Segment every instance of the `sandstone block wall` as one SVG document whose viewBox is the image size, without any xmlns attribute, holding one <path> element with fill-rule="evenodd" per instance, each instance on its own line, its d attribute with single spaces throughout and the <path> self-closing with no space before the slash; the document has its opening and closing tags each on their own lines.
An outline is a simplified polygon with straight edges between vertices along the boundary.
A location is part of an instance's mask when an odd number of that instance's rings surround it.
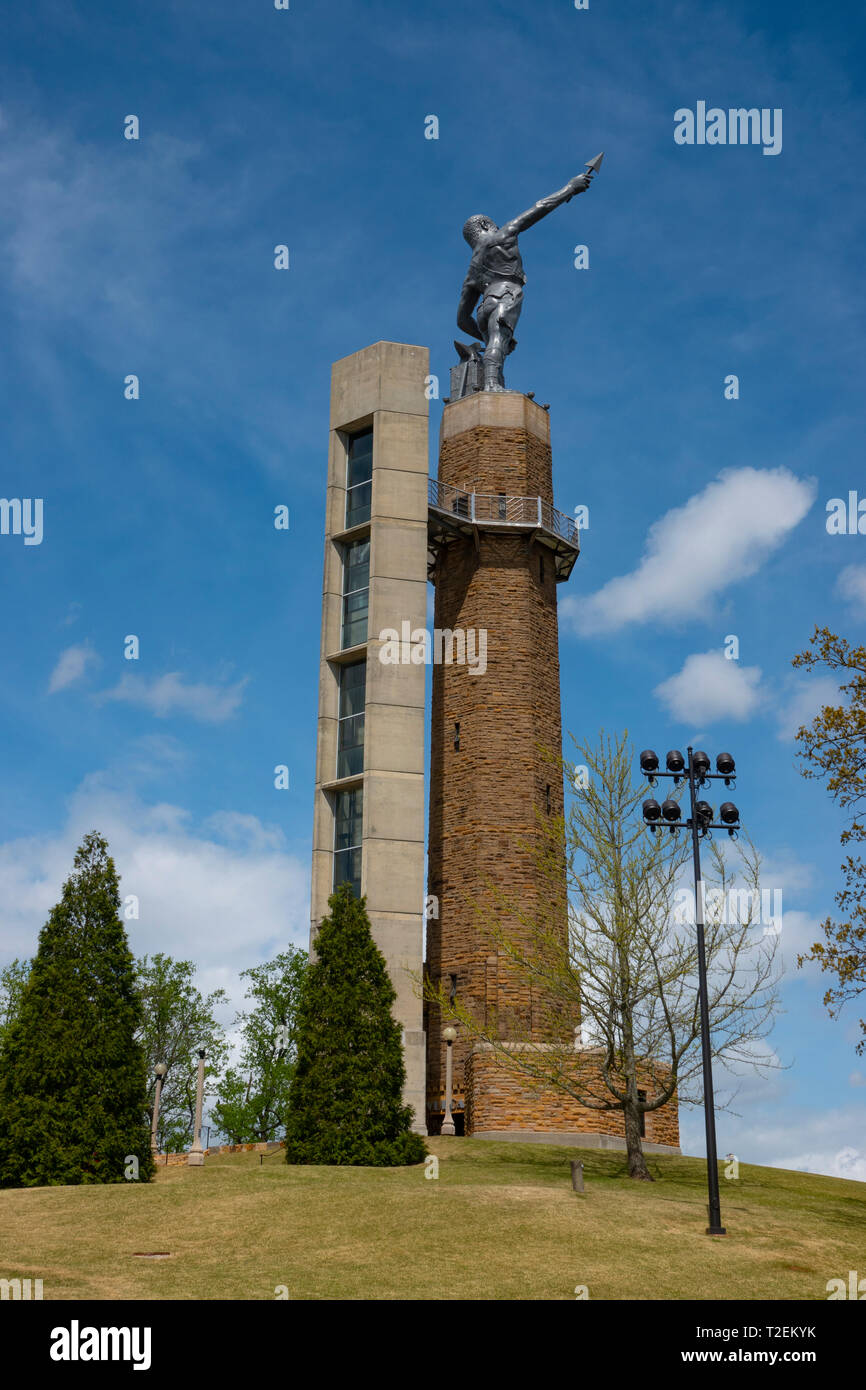
<svg viewBox="0 0 866 1390">
<path fill-rule="evenodd" d="M 510 1133 L 522 1132 L 605 1135 L 624 1139 L 623 1111 L 598 1111 L 582 1105 L 565 1092 L 550 1088 L 539 1091 L 531 1080 L 514 1071 L 490 1049 L 481 1045 L 469 1054 L 466 1069 L 466 1135 L 499 1131 L 506 1137 Z M 675 1098 L 666 1105 L 645 1115 L 646 1141 L 679 1148 L 678 1107 Z M 589 1052 L 575 1053 L 574 1076 L 592 1085 L 592 1094 L 603 1095 L 599 1060 Z M 651 1099 L 655 1092 L 652 1081 L 644 1072 L 639 1083 Z"/>
<path fill-rule="evenodd" d="M 533 851 L 541 840 L 537 816 L 560 816 L 563 806 L 562 772 L 543 753 L 558 757 L 562 744 L 555 572 L 551 552 L 530 533 L 491 529 L 453 541 L 441 550 L 434 571 L 436 628 L 487 631 L 487 670 L 476 675 L 468 665 L 437 665 L 433 672 L 428 892 L 439 900 L 439 918 L 428 922 L 428 972 L 436 982 L 456 974 L 460 1000 L 487 1023 L 495 1014 L 501 1036 L 513 1017 L 534 1037 L 544 1037 L 546 1007 L 492 945 L 476 910 L 514 937 L 521 935 L 521 923 L 498 908 L 489 883 L 531 918 L 558 897 L 564 931 L 564 870 L 558 887 L 541 875 Z M 460 419 L 479 407 L 464 400 L 444 410 L 439 480 L 475 493 L 552 498 L 552 467 L 547 414 L 525 398 L 509 393 L 498 401 L 485 400 L 486 423 L 459 430 Z M 438 1041 L 443 1023 L 437 1007 L 428 1008 L 428 1104 L 439 1100 L 444 1086 L 444 1046 Z M 466 1044 L 459 1040 L 454 1047 L 455 1095 L 463 1094 Z"/>
<path fill-rule="evenodd" d="M 227 1144 L 211 1147 L 204 1150 L 205 1156 L 214 1155 L 230 1154 L 244 1152 L 268 1152 L 286 1147 L 284 1141 L 268 1141 L 266 1142 L 251 1142 L 239 1144 Z M 155 1156 L 155 1161 L 158 1167 L 167 1166 L 178 1166 L 187 1163 L 187 1151 L 173 1153 L 160 1153 Z"/>
</svg>

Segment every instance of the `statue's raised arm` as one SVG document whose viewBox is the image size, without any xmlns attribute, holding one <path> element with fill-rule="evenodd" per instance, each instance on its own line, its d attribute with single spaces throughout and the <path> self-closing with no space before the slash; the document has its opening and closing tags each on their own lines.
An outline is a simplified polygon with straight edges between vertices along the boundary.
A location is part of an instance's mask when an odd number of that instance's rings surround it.
<svg viewBox="0 0 866 1390">
<path fill-rule="evenodd" d="M 529 209 L 506 223 L 502 230 L 517 235 L 536 223 L 559 206 L 570 201 L 572 197 L 587 190 L 590 185 L 590 175 L 582 174 L 572 179 L 560 190 L 539 200 Z"/>
<path fill-rule="evenodd" d="M 464 224 L 463 233 L 473 252 L 458 304 L 457 320 L 460 330 L 484 342 L 483 377 L 485 391 L 504 391 L 503 360 L 516 346 L 514 331 L 522 307 L 523 289 L 526 279 L 518 243 L 518 236 L 552 211 L 589 187 L 592 176 L 600 167 L 603 155 L 599 155 L 586 166 L 587 172 L 573 178 L 560 190 L 538 201 L 530 208 L 501 227 L 486 215 L 474 215 Z"/>
</svg>

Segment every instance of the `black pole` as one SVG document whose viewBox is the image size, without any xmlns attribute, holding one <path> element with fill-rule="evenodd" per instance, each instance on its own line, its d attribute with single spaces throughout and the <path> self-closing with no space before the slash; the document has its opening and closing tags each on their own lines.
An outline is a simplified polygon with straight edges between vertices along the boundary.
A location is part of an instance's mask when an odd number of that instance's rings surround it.
<svg viewBox="0 0 866 1390">
<path fill-rule="evenodd" d="M 721 1221 L 710 1040 L 708 995 L 706 971 L 703 900 L 699 842 L 699 830 L 696 812 L 695 781 L 693 762 L 693 748 L 688 746 L 688 765 L 695 886 L 696 926 L 698 958 L 704 1101 L 708 1180 L 708 1206 L 709 1224 L 706 1234 L 721 1235 L 726 1233 Z"/>
</svg>

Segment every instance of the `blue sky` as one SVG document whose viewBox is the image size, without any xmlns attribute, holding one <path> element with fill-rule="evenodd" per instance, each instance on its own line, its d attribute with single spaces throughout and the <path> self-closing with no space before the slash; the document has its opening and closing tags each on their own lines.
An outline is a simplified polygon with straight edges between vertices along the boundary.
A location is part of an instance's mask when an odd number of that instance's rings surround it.
<svg viewBox="0 0 866 1390">
<path fill-rule="evenodd" d="M 833 692 L 789 667 L 819 622 L 861 643 L 866 612 L 866 536 L 828 536 L 826 501 L 866 487 L 863 464 L 864 16 L 858 5 L 592 3 L 581 12 L 566 0 L 405 6 L 390 0 L 293 0 L 287 13 L 262 0 L 244 6 L 40 1 L 4 18 L 0 112 L 0 306 L 5 326 L 2 496 L 45 499 L 43 543 L 0 535 L 4 793 L 0 810 L 0 917 L 3 959 L 29 953 L 82 834 L 94 824 L 109 835 L 126 891 L 141 898 L 132 947 L 194 957 L 204 985 L 235 987 L 237 971 L 306 936 L 330 362 L 381 338 L 427 344 L 445 392 L 467 250 L 459 228 L 476 211 L 504 221 L 607 152 L 593 189 L 524 235 L 527 295 L 507 382 L 550 402 L 557 506 L 591 509 L 582 556 L 561 598 L 563 726 L 581 736 L 627 727 L 636 745 L 730 747 L 740 766 L 738 805 L 784 903 L 785 1008 L 771 1041 L 788 1070 L 743 1088 L 739 1117 L 720 1117 L 719 1146 L 744 1158 L 866 1178 L 866 1063 L 855 1056 L 856 1014 L 827 1019 L 820 976 L 793 968 L 838 887 L 840 815 L 797 771 L 791 729 Z M 697 105 L 782 109 L 783 150 L 674 143 L 674 111 Z M 701 1116 L 684 1116 L 684 1147 L 701 1152 Z M 740 662 L 719 664 L 727 635 L 739 637 Z M 289 764 L 290 790 L 273 789 L 275 764 Z M 140 661 L 123 660 L 125 635 L 140 637 Z M 291 270 L 273 269 L 277 243 L 290 246 Z M 278 503 L 292 510 L 287 534 L 271 524 Z M 140 376 L 140 400 L 124 400 L 126 374 Z M 140 117 L 140 140 L 122 138 L 126 115 Z M 589 270 L 573 268 L 575 245 L 589 246 Z M 728 374 L 739 376 L 739 400 L 723 396 Z M 439 140 L 423 138 L 429 114 L 439 117 Z M 431 450 L 442 404 L 431 403 Z"/>
</svg>

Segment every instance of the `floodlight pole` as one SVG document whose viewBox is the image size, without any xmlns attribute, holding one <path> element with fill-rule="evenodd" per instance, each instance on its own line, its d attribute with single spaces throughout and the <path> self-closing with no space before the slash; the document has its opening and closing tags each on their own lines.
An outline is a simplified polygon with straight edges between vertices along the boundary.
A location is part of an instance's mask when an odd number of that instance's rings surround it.
<svg viewBox="0 0 866 1390">
<path fill-rule="evenodd" d="M 708 1180 L 708 1209 L 709 1223 L 706 1234 L 725 1235 L 727 1230 L 721 1224 L 720 1201 L 711 1054 L 704 926 L 704 897 L 700 857 L 698 817 L 696 811 L 695 778 L 693 762 L 693 748 L 688 746 L 688 774 L 691 809 L 691 824 L 695 887 L 696 929 L 698 961 L 704 1103 Z"/>
</svg>

